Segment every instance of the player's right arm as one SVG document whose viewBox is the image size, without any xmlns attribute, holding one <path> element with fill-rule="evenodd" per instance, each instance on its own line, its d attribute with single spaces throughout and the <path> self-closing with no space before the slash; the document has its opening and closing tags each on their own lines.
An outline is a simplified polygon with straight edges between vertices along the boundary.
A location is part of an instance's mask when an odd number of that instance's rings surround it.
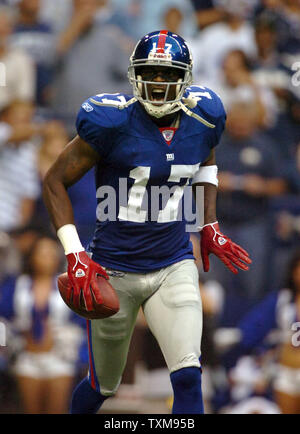
<svg viewBox="0 0 300 434">
<path fill-rule="evenodd" d="M 100 159 L 99 153 L 95 151 L 92 147 L 77 135 L 66 147 L 49 170 L 46 175 L 43 186 L 43 198 L 53 223 L 56 230 L 67 224 L 74 224 L 73 210 L 70 199 L 66 190 L 83 177 L 85 173 L 91 169 Z"/>
<path fill-rule="evenodd" d="M 100 265 L 91 260 L 82 246 L 75 226 L 72 205 L 66 189 L 78 181 L 89 170 L 100 160 L 99 153 L 77 135 L 67 146 L 49 170 L 45 178 L 43 188 L 43 195 L 45 203 L 60 240 L 62 242 L 68 262 L 68 274 L 70 282 L 70 286 L 68 296 L 68 305 L 72 308 L 78 309 L 82 299 L 87 310 L 90 311 L 94 309 L 93 300 L 95 299 L 97 303 L 101 303 L 101 298 L 96 281 L 97 273 L 108 279 L 107 275 Z"/>
</svg>

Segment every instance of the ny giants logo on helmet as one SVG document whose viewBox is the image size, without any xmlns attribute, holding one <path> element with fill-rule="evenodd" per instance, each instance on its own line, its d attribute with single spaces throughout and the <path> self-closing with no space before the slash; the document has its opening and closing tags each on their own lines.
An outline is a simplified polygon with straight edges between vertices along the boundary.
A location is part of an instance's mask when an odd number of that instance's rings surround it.
<svg viewBox="0 0 300 434">
<path fill-rule="evenodd" d="M 158 53 L 154 51 L 152 52 L 150 52 L 148 58 L 149 60 L 162 59 L 166 61 L 172 62 L 172 58 L 171 54 L 163 53 Z"/>
</svg>

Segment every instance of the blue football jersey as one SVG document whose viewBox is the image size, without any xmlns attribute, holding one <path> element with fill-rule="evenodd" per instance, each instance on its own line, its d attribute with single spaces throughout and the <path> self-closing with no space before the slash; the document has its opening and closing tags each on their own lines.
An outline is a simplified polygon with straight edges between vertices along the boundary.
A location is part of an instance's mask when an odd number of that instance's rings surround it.
<svg viewBox="0 0 300 434">
<path fill-rule="evenodd" d="M 101 158 L 96 167 L 95 176 L 97 204 L 97 218 L 94 236 L 88 248 L 93 254 L 93 258 L 103 266 L 130 272 L 146 272 L 162 268 L 184 259 L 193 258 L 193 253 L 184 213 L 180 210 L 185 187 L 190 184 L 199 167 L 208 157 L 211 151 L 218 143 L 225 124 L 226 115 L 220 98 L 208 88 L 192 86 L 186 90 L 184 97 L 193 102 L 188 112 L 181 111 L 180 124 L 169 146 L 159 129 L 140 104 L 130 96 L 122 94 L 101 94 L 90 98 L 83 103 L 78 115 L 76 125 L 79 136 L 98 152 Z"/>
</svg>

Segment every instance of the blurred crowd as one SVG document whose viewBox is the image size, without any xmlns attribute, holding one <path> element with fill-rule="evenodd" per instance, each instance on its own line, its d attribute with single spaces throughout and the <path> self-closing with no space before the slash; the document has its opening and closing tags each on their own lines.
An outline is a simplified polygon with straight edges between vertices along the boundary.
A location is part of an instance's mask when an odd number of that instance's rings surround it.
<svg viewBox="0 0 300 434">
<path fill-rule="evenodd" d="M 63 251 L 57 241 L 41 197 L 41 187 L 45 173 L 75 133 L 75 118 L 81 103 L 88 97 L 97 93 L 132 92 L 126 76 L 129 58 L 137 40 L 148 32 L 162 28 L 178 33 L 186 39 L 192 50 L 194 61 L 194 83 L 214 90 L 221 96 L 227 112 L 227 127 L 216 153 L 219 174 L 218 217 L 222 231 L 248 251 L 253 261 L 250 271 L 233 276 L 217 259 L 211 258 L 211 272 L 203 274 L 197 233 L 191 235 L 199 271 L 204 311 L 203 361 L 204 393 L 207 413 L 300 413 L 300 327 L 300 12 L 300 0 L 84 0 L 0 0 L 0 317 L 6 331 L 6 346 L 0 346 L 0 412 L 67 413 L 71 388 L 86 373 L 88 357 L 85 333 L 85 322 L 66 308 L 57 292 L 55 278 L 65 267 Z M 151 397 L 165 399 L 166 411 L 170 410 L 169 396 L 171 391 L 164 362 L 141 314 L 136 329 L 118 399 L 142 401 L 151 391 Z M 77 227 L 83 244 L 87 244 L 93 232 L 96 202 L 93 190 L 93 171 L 89 171 L 70 191 Z"/>
</svg>

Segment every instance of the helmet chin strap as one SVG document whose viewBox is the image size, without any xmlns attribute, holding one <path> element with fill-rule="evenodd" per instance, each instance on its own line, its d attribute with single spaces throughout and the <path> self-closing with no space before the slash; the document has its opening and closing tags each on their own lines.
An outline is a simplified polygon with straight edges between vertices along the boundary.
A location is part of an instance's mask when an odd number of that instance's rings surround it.
<svg viewBox="0 0 300 434">
<path fill-rule="evenodd" d="M 161 106 L 159 107 L 154 105 L 150 103 L 143 103 L 145 109 L 148 113 L 150 115 L 157 118 L 160 118 L 180 110 L 181 108 L 177 101 L 174 103 L 165 103 Z"/>
</svg>

